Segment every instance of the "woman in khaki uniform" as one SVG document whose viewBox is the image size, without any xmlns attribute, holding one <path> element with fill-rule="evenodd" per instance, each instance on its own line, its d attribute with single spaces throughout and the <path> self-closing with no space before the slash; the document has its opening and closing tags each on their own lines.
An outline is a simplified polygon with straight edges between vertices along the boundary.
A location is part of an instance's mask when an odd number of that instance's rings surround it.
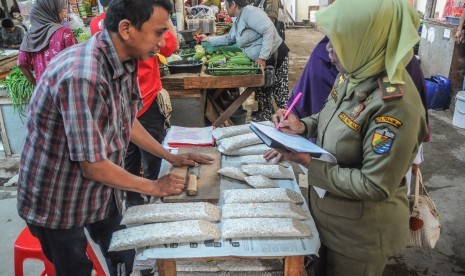
<svg viewBox="0 0 465 276">
<path fill-rule="evenodd" d="M 327 46 L 330 58 L 340 72 L 323 110 L 319 114 L 299 120 L 292 115 L 280 124 L 282 131 L 317 138 L 317 144 L 336 156 L 338 163 L 334 164 L 312 159 L 308 153 L 279 152 L 286 159 L 300 163 L 308 168 L 308 181 L 311 186 L 310 193 L 311 209 L 321 237 L 320 263 L 323 272 L 316 275 L 381 275 L 389 257 L 398 254 L 406 245 L 409 235 L 408 221 L 409 217 L 406 182 L 404 176 L 411 165 L 419 146 L 427 132 L 424 110 L 418 93 L 411 79 L 404 68 L 412 57 L 412 48 L 419 39 L 417 32 L 419 21 L 416 11 L 406 0 L 339 0 L 327 8 L 317 13 L 317 18 L 330 41 Z M 273 119 L 276 123 L 281 121 L 284 111 L 280 109 Z M 315 191 L 315 186 L 327 192 L 321 198 Z M 266 158 L 275 157 L 277 151 L 265 153 Z"/>
</svg>

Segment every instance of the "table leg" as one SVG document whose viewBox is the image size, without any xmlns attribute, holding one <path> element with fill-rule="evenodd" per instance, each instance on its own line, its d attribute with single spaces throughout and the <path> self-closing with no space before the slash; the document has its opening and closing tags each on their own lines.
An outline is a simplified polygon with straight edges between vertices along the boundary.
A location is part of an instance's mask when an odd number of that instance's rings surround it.
<svg viewBox="0 0 465 276">
<path fill-rule="evenodd" d="M 254 90 L 254 88 L 250 88 L 245 89 L 245 90 L 230 106 L 218 117 L 214 123 L 213 121 L 213 126 L 218 127 L 220 127 L 223 123 L 226 120 L 241 106 L 243 102 L 245 102 L 247 98 L 251 95 Z"/>
<path fill-rule="evenodd" d="M 176 267 L 176 263 L 174 259 L 157 259 L 156 262 L 158 270 L 158 274 L 161 276 L 176 276 L 177 274 Z"/>
<path fill-rule="evenodd" d="M 303 276 L 304 268 L 304 256 L 289 256 L 284 258 L 284 276 Z"/>
</svg>

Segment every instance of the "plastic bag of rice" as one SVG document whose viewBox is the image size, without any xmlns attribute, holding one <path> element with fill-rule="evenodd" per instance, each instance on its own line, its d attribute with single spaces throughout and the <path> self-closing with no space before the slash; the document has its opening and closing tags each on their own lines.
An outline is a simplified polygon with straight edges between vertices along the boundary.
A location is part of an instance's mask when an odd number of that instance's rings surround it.
<svg viewBox="0 0 465 276">
<path fill-rule="evenodd" d="M 298 204 L 302 204 L 304 199 L 301 194 L 290 189 L 280 188 L 271 188 L 267 189 L 233 189 L 223 191 L 224 204 L 237 203 L 256 203 L 279 202 L 285 202 Z"/>
<path fill-rule="evenodd" d="M 240 155 L 248 155 L 255 154 L 253 155 L 259 154 L 263 155 L 266 151 L 270 149 L 267 145 L 263 144 L 258 144 L 256 145 L 248 146 L 232 150 L 226 150 L 221 144 L 218 148 L 218 150 L 222 153 L 226 155 L 231 155 L 235 156 Z"/>
<path fill-rule="evenodd" d="M 241 156 L 241 162 L 247 164 L 276 164 L 275 162 L 276 158 L 274 158 L 270 160 L 267 161 L 263 156 L 264 155 L 244 155 L 246 156 Z M 285 167 L 289 167 L 291 166 L 289 162 L 287 161 L 281 161 L 277 164 Z"/>
<path fill-rule="evenodd" d="M 123 217 L 121 223 L 125 225 L 130 224 L 139 224 L 159 222 L 166 222 L 188 220 L 196 219 L 216 222 L 220 220 L 221 216 L 219 207 L 210 203 L 204 202 L 190 202 L 188 203 L 174 203 L 150 204 L 135 206 L 128 209 L 123 213 Z"/>
<path fill-rule="evenodd" d="M 222 219 L 222 238 L 271 238 L 294 237 L 311 237 L 311 231 L 308 225 L 296 219 L 284 218 L 240 218 L 236 219 Z"/>
<path fill-rule="evenodd" d="M 250 128 L 250 124 L 245 124 L 243 125 L 239 125 L 220 128 L 216 128 L 213 132 L 213 137 L 217 140 L 219 140 L 230 137 L 243 134 L 252 133 L 252 131 Z M 265 125 L 274 126 L 274 124 L 270 121 L 262 121 L 264 122 L 260 122 L 260 123 Z"/>
<path fill-rule="evenodd" d="M 278 165 L 256 164 L 252 164 L 248 165 L 242 165 L 242 170 L 245 174 L 250 175 L 262 175 L 272 179 L 292 179 L 294 176 L 292 172 L 288 169 L 282 166 Z"/>
<path fill-rule="evenodd" d="M 251 186 L 255 188 L 279 188 L 279 185 L 272 181 L 272 180 L 265 176 L 259 175 L 256 175 L 252 176 L 247 176 L 245 177 L 245 181 Z"/>
<path fill-rule="evenodd" d="M 230 137 L 222 139 L 219 143 L 226 151 L 228 151 L 232 150 L 262 143 L 262 140 L 254 133 L 247 133 L 249 134 L 244 134 Z"/>
<path fill-rule="evenodd" d="M 239 180 L 244 181 L 246 176 L 242 171 L 240 168 L 234 167 L 226 167 L 219 169 L 217 172 L 222 175 L 230 178 Z"/>
<path fill-rule="evenodd" d="M 210 222 L 202 220 L 189 220 L 185 221 L 149 224 L 125 229 L 117 231 L 113 234 L 109 249 L 109 251 L 118 251 L 162 244 L 193 242 L 201 242 L 201 241 L 217 239 L 221 237 L 221 233 L 216 225 Z"/>
<path fill-rule="evenodd" d="M 302 207 L 292 203 L 235 203 L 231 204 L 224 204 L 222 208 L 222 219 L 237 218 L 292 218 L 301 220 L 305 220 L 309 218 L 302 208 Z"/>
<path fill-rule="evenodd" d="M 247 124 L 245 125 L 241 125 L 226 127 L 220 128 L 216 128 L 213 132 L 213 136 L 216 140 L 220 140 L 226 138 L 234 136 L 248 133 L 252 133 L 252 131 L 249 126 L 251 125 Z"/>
</svg>

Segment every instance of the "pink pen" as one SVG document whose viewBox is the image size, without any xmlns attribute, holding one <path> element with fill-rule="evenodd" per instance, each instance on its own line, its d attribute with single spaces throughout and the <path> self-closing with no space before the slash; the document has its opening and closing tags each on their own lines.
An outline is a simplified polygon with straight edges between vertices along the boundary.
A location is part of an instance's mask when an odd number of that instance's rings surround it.
<svg viewBox="0 0 465 276">
<path fill-rule="evenodd" d="M 281 122 L 282 122 L 287 119 L 288 116 L 291 112 L 293 108 L 298 101 L 301 97 L 302 96 L 302 92 L 299 92 L 298 94 L 293 101 L 285 113 L 281 120 L 279 124 L 276 125 L 276 129 L 279 130 Z"/>
</svg>

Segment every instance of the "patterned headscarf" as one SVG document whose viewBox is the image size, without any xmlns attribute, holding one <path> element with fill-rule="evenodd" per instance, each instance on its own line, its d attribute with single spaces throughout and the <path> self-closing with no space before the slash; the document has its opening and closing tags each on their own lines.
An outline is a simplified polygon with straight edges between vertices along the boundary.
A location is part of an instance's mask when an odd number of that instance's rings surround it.
<svg viewBox="0 0 465 276">
<path fill-rule="evenodd" d="M 318 20 L 325 33 L 329 38 L 340 61 L 342 66 L 350 76 L 350 84 L 352 88 L 365 79 L 386 71 L 391 83 L 404 83 L 402 76 L 403 71 L 413 55 L 412 47 L 419 41 L 418 31 L 419 21 L 417 12 L 407 0 L 337 0 L 336 2 L 316 14 Z"/>
<path fill-rule="evenodd" d="M 65 0 L 37 0 L 30 13 L 31 28 L 24 38 L 19 50 L 30 52 L 38 52 L 48 45 L 51 37 L 58 29 L 63 27 L 59 19 L 59 15 L 65 5 Z"/>
</svg>

